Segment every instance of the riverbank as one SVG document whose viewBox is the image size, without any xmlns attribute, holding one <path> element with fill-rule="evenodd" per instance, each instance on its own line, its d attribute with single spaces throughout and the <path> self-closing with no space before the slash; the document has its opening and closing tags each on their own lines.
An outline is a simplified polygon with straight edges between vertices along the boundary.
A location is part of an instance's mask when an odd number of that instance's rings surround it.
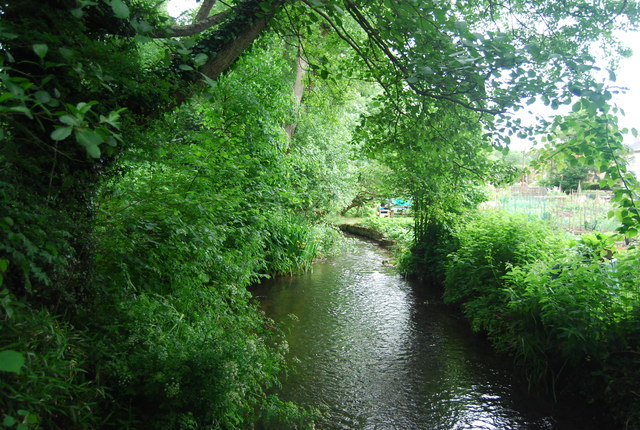
<svg viewBox="0 0 640 430">
<path fill-rule="evenodd" d="M 386 238 L 382 232 L 369 227 L 359 225 L 351 224 L 338 224 L 337 227 L 343 232 L 347 233 L 363 238 L 370 240 L 381 246 L 385 248 L 390 248 L 397 244 L 396 242 L 390 239 Z"/>
<path fill-rule="evenodd" d="M 407 249 L 412 240 L 413 234 L 413 218 L 408 217 L 382 218 L 375 217 L 361 218 L 339 217 L 330 221 L 341 230 L 341 231 L 371 240 L 383 247 L 392 250 L 394 254 L 399 254 Z"/>
<path fill-rule="evenodd" d="M 448 235 L 430 235 L 430 240 L 413 248 L 414 254 L 402 264 L 404 270 L 413 268 L 419 278 L 438 287 L 432 291 L 444 291 L 444 300 L 467 318 L 472 329 L 490 340 L 496 350 L 514 358 L 519 373 L 527 377 L 533 389 L 547 391 L 560 398 L 579 398 L 622 428 L 638 428 L 636 383 L 633 375 L 637 375 L 637 305 L 638 301 L 636 265 L 637 255 L 620 249 L 615 264 L 603 264 L 603 260 L 613 248 L 606 236 L 591 233 L 580 238 L 569 239 L 537 222 L 522 220 L 517 216 L 495 213 L 473 218 Z M 399 257 L 399 249 L 409 252 L 409 241 L 400 244 L 390 239 L 386 232 L 400 228 L 391 218 L 350 220 L 339 225 L 341 230 L 373 241 L 383 246 L 390 242 L 395 254 Z"/>
</svg>

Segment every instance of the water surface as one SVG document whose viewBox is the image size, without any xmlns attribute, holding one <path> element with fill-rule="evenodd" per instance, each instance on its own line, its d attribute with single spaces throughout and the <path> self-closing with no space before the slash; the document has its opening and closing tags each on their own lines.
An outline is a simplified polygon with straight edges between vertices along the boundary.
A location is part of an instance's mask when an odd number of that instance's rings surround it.
<svg viewBox="0 0 640 430">
<path fill-rule="evenodd" d="M 570 408 L 569 413 L 547 400 L 529 394 L 524 383 L 513 376 L 512 364 L 504 357 L 496 355 L 482 339 L 470 332 L 467 323 L 420 288 L 398 275 L 386 263 L 389 254 L 369 242 L 358 241 L 353 252 L 315 265 L 311 271 L 303 275 L 272 280 L 254 290 L 268 316 L 283 323 L 290 348 L 289 360 L 294 369 L 280 392 L 283 398 L 320 409 L 324 415 L 317 427 L 323 429 L 585 429 L 595 428 L 589 416 Z"/>
</svg>

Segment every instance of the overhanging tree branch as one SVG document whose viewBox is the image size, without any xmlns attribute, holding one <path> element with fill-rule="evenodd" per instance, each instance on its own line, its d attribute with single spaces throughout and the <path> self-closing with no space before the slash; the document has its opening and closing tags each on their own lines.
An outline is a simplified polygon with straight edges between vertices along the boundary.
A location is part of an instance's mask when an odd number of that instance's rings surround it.
<svg viewBox="0 0 640 430">
<path fill-rule="evenodd" d="M 187 72 L 183 75 L 184 83 L 174 96 L 174 102 L 167 108 L 171 108 L 182 103 L 192 95 L 195 89 L 192 84 L 203 86 L 205 85 L 202 75 L 211 80 L 215 80 L 233 64 L 239 57 L 258 37 L 265 29 L 269 21 L 280 9 L 287 0 L 274 0 L 270 2 L 255 0 L 250 0 L 240 3 L 230 11 L 230 17 L 208 37 L 203 38 L 193 50 L 194 53 L 202 53 L 208 56 L 208 61 L 199 68 L 200 74 L 192 72 Z"/>
<path fill-rule="evenodd" d="M 207 18 L 212 8 L 215 4 L 217 0 L 204 0 L 203 3 L 195 17 L 194 22 L 198 22 L 203 20 Z"/>
<path fill-rule="evenodd" d="M 347 10 L 352 17 L 368 35 L 373 42 L 385 55 L 403 76 L 407 85 L 418 95 L 435 99 L 448 101 L 462 106 L 473 111 L 495 115 L 501 113 L 501 110 L 482 108 L 474 105 L 470 102 L 453 97 L 457 93 L 447 94 L 440 94 L 424 90 L 418 87 L 415 83 L 407 81 L 409 75 L 409 71 L 406 67 L 391 50 L 384 40 L 380 37 L 379 33 L 361 12 L 356 4 L 349 0 L 345 0 Z"/>
<path fill-rule="evenodd" d="M 230 15 L 231 10 L 227 10 L 203 19 L 194 21 L 194 23 L 182 26 L 173 26 L 158 32 L 153 33 L 151 37 L 157 38 L 180 37 L 188 37 L 202 32 L 218 24 L 226 17 Z"/>
<path fill-rule="evenodd" d="M 240 55 L 244 52 L 262 32 L 266 28 L 267 24 L 284 2 L 281 0 L 277 0 L 271 4 L 270 12 L 264 12 L 259 6 L 254 15 L 245 17 L 246 18 L 239 28 L 236 29 L 235 36 L 228 39 L 215 53 L 206 64 L 202 66 L 201 70 L 204 75 L 211 79 L 216 79 L 235 62 Z"/>
</svg>

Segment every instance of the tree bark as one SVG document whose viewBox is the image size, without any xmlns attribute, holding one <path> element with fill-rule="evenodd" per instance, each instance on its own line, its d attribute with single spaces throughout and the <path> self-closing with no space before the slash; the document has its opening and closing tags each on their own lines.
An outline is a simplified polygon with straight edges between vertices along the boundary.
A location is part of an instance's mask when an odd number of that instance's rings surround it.
<svg viewBox="0 0 640 430">
<path fill-rule="evenodd" d="M 216 25 L 229 15 L 231 11 L 228 10 L 209 17 L 196 21 L 194 23 L 182 26 L 172 26 L 165 30 L 153 33 L 151 37 L 157 38 L 180 37 L 187 37 L 199 33 Z"/>
<path fill-rule="evenodd" d="M 291 123 L 285 125 L 285 131 L 286 131 L 290 141 L 293 139 L 298 123 L 299 110 L 301 106 L 304 93 L 304 84 L 303 80 L 307 70 L 308 64 L 300 49 L 299 50 L 297 60 L 296 73 L 293 91 L 296 114 L 296 119 Z M 288 153 L 290 149 L 290 144 L 287 149 Z"/>
<path fill-rule="evenodd" d="M 194 22 L 198 22 L 203 20 L 207 18 L 212 8 L 215 4 L 217 0 L 204 0 L 203 3 L 195 17 Z"/>
<path fill-rule="evenodd" d="M 221 33 L 233 34 L 219 48 L 215 50 L 215 55 L 211 55 L 209 60 L 201 69 L 202 73 L 211 79 L 216 79 L 234 63 L 237 59 L 253 42 L 262 32 L 266 27 L 269 21 L 282 6 L 285 0 L 275 0 L 270 3 L 268 12 L 263 10 L 259 1 L 247 2 L 243 11 L 238 12 L 243 15 L 238 19 L 234 20 L 225 28 L 220 29 Z M 212 36 L 215 38 L 218 34 Z"/>
</svg>

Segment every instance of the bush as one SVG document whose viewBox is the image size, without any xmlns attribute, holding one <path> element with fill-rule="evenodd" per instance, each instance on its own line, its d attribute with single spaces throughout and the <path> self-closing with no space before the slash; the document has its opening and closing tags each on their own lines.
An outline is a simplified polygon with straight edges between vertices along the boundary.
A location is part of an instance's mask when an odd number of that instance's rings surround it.
<svg viewBox="0 0 640 430">
<path fill-rule="evenodd" d="M 143 426 L 160 429 L 235 428 L 250 427 L 260 420 L 308 422 L 307 412 L 290 404 L 267 399 L 267 392 L 277 384 L 277 379 L 284 371 L 286 345 L 279 330 L 259 310 L 245 286 L 274 274 L 304 270 L 314 258 L 331 247 L 337 236 L 336 231 L 321 224 L 312 224 L 300 216 L 284 211 L 240 211 L 231 204 L 246 205 L 246 199 L 236 202 L 229 200 L 223 209 L 205 197 L 176 194 L 155 195 L 128 206 L 126 193 L 120 202 L 112 198 L 106 202 L 111 216 L 105 218 L 97 235 L 96 282 L 102 292 L 92 311 L 90 331 L 98 333 L 92 358 L 105 389 L 107 403 L 103 404 L 103 414 L 110 413 L 109 427 Z M 136 183 L 131 183 L 120 192 L 136 192 Z M 158 188 L 166 185 L 164 176 L 160 176 Z"/>
<path fill-rule="evenodd" d="M 444 297 L 447 302 L 459 304 L 475 330 L 484 332 L 498 350 L 512 354 L 534 386 L 545 386 L 555 391 L 558 386 L 582 393 L 588 400 L 602 404 L 615 415 L 620 422 L 632 428 L 640 426 L 640 398 L 632 394 L 640 391 L 637 373 L 640 367 L 640 273 L 637 269 L 640 262 L 640 250 L 620 251 L 615 259 L 614 237 L 589 232 L 571 243 L 539 222 L 534 223 L 523 217 L 492 212 L 477 213 L 456 235 L 459 245 L 447 264 Z"/>
<path fill-rule="evenodd" d="M 0 408 L 3 414 L 3 428 L 13 428 L 23 423 L 23 428 L 70 429 L 91 428 L 97 424 L 97 419 L 95 414 L 100 396 L 100 387 L 94 382 L 88 382 L 87 337 L 59 319 L 55 318 L 46 310 L 37 310 L 31 307 L 24 301 L 17 299 L 5 289 L 0 292 L 0 341 L 4 354 L 11 350 L 16 357 L 17 367 L 13 372 L 6 371 L 5 364 L 0 372 Z"/>
<path fill-rule="evenodd" d="M 510 214 L 499 211 L 479 212 L 455 234 L 459 249 L 452 253 L 446 267 L 444 300 L 448 303 L 460 303 L 475 330 L 486 329 L 497 322 L 494 308 L 503 306 L 507 301 L 501 290 L 503 278 L 512 267 L 536 261 L 552 261 L 560 254 L 564 242 L 562 238 L 541 221 L 534 222 L 519 214 Z"/>
<path fill-rule="evenodd" d="M 113 305 L 108 319 L 101 317 L 102 335 L 93 358 L 99 365 L 98 371 L 108 387 L 108 403 L 103 406 L 113 415 L 107 427 L 117 428 L 132 417 L 134 424 L 156 429 L 182 429 L 212 426 L 216 428 L 232 428 L 245 427 L 256 421 L 267 390 L 275 385 L 282 370 L 286 348 L 278 330 L 268 328 L 267 322 L 250 301 L 250 294 L 245 289 L 231 286 L 209 286 L 200 284 L 179 290 L 169 297 L 143 293 Z"/>
<path fill-rule="evenodd" d="M 420 241 L 415 241 L 411 246 L 410 250 L 401 257 L 400 264 L 400 271 L 409 275 L 417 277 L 431 287 L 441 287 L 444 280 L 446 263 L 448 255 L 457 249 L 457 241 L 454 235 L 454 228 L 451 223 L 439 220 L 432 220 L 425 225 Z"/>
<path fill-rule="evenodd" d="M 405 217 L 396 217 L 392 218 L 375 216 L 377 217 L 370 217 L 358 224 L 372 229 L 381 232 L 385 238 L 393 240 L 403 244 L 407 244 L 411 242 L 413 235 L 413 226 L 414 222 L 413 218 Z"/>
</svg>

